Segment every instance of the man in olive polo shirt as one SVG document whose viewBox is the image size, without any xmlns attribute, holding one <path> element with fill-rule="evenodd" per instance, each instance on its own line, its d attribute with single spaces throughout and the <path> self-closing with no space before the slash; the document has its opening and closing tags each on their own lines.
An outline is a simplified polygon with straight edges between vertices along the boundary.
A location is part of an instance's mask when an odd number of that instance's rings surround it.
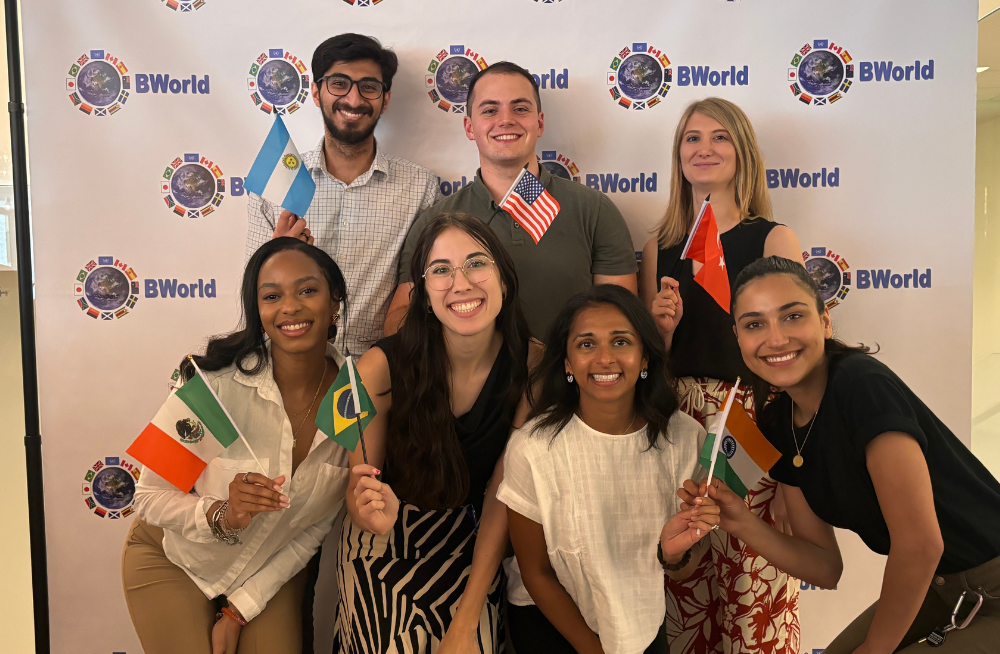
<svg viewBox="0 0 1000 654">
<path fill-rule="evenodd" d="M 538 86 L 527 71 L 513 63 L 499 62 L 480 72 L 470 83 L 464 125 L 467 137 L 477 143 L 481 167 L 472 183 L 422 213 L 410 228 L 399 260 L 399 283 L 386 318 L 385 334 L 393 334 L 404 319 L 413 285 L 410 275 L 410 260 L 421 231 L 431 219 L 445 212 L 465 212 L 487 223 L 503 243 L 514 262 L 520 285 L 520 298 L 532 335 L 544 341 L 548 328 L 569 299 L 594 284 L 615 283 L 637 292 L 636 262 L 632 238 L 620 212 L 602 192 L 553 175 L 539 165 L 534 148 L 544 129 Z M 560 211 L 537 245 L 512 217 L 498 206 L 525 165 L 560 204 Z"/>
</svg>

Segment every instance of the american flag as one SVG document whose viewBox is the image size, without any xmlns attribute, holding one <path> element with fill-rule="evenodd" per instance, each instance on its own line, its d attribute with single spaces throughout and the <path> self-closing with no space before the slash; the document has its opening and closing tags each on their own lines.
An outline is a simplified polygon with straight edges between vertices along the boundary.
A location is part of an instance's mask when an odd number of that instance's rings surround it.
<svg viewBox="0 0 1000 654">
<path fill-rule="evenodd" d="M 524 228 L 537 244 L 560 211 L 560 205 L 532 173 L 524 169 L 501 204 L 501 208 L 509 212 L 515 221 Z"/>
</svg>

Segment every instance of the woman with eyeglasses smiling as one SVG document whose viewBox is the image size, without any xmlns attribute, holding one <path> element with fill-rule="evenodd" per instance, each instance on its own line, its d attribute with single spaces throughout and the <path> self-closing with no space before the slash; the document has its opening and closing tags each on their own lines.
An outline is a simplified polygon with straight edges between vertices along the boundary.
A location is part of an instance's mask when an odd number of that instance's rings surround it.
<svg viewBox="0 0 1000 654">
<path fill-rule="evenodd" d="M 508 540 L 506 512 L 495 496 L 502 476 L 502 457 L 510 432 L 527 415 L 528 336 L 518 300 L 518 282 L 511 259 L 489 228 L 478 219 L 458 213 L 438 216 L 422 231 L 411 264 L 411 278 L 417 281 L 401 331 L 380 341 L 359 360 L 358 368 L 378 413 L 365 431 L 368 465 L 359 449 L 351 457 L 352 472 L 339 558 L 340 607 L 336 631 L 340 652 L 496 652 L 504 641 L 500 615 L 502 589 L 500 565 Z"/>
</svg>

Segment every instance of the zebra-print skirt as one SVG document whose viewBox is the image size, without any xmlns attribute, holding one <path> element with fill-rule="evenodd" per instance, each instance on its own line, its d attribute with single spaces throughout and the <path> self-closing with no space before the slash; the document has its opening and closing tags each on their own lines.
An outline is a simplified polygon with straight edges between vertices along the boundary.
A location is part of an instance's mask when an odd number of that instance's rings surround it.
<svg viewBox="0 0 1000 654">
<path fill-rule="evenodd" d="M 341 595 L 336 622 L 335 635 L 337 650 L 342 654 L 429 654 L 435 651 L 448 628 L 464 591 L 472 564 L 476 527 L 471 506 L 452 510 L 423 510 L 402 502 L 396 524 L 388 534 L 380 536 L 364 531 L 353 525 L 349 515 L 345 518 L 339 551 L 338 580 Z M 480 617 L 477 637 L 482 654 L 499 654 L 503 651 L 504 637 L 500 607 L 503 591 L 503 571 L 499 567 Z"/>
</svg>

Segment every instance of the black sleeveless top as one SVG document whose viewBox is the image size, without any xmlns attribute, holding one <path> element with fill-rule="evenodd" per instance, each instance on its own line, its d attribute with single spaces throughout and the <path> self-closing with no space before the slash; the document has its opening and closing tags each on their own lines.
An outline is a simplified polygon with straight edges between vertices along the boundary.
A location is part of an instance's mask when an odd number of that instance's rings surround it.
<svg viewBox="0 0 1000 654">
<path fill-rule="evenodd" d="M 483 387 L 472 408 L 466 413 L 454 419 L 455 428 L 469 473 L 469 494 L 461 505 L 473 505 L 477 521 L 481 515 L 486 491 L 497 462 L 502 455 L 511 431 L 516 405 L 508 406 L 506 391 L 511 372 L 511 358 L 506 347 L 501 347 Z M 399 366 L 396 348 L 397 336 L 389 336 L 374 344 L 383 351 L 387 359 L 391 380 Z M 394 482 L 391 461 L 384 465 L 383 480 L 391 486 Z"/>
<path fill-rule="evenodd" d="M 693 279 L 692 260 L 678 261 L 684 242 L 666 249 L 659 249 L 657 257 L 657 291 L 662 276 L 672 277 L 679 282 L 683 308 L 683 315 L 674 333 L 670 353 L 670 369 L 675 377 L 688 376 L 707 377 L 734 382 L 738 375 L 747 380 L 749 371 L 743 361 L 733 329 L 734 319 Z M 737 275 L 748 265 L 763 256 L 766 238 L 777 223 L 759 218 L 743 221 L 720 235 L 731 289 L 734 285 Z"/>
</svg>

